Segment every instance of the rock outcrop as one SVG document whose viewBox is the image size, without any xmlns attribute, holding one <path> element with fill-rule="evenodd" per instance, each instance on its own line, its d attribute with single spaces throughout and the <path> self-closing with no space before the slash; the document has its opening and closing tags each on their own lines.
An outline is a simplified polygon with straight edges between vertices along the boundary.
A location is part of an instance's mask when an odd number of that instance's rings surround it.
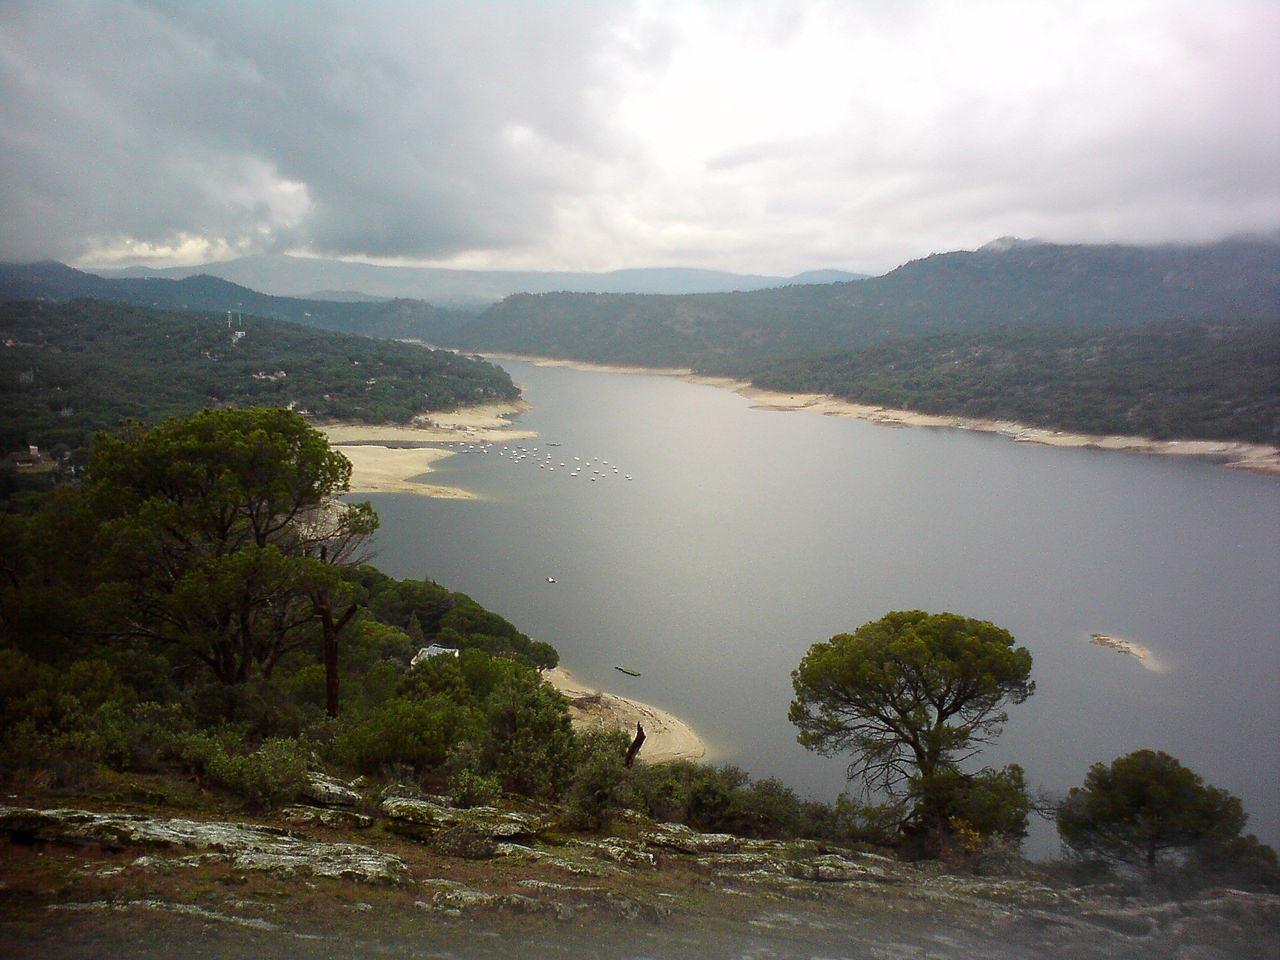
<svg viewBox="0 0 1280 960">
<path fill-rule="evenodd" d="M 412 882 L 406 864 L 399 858 L 363 845 L 309 841 L 277 828 L 260 826 L 69 809 L 32 809 L 0 806 L 0 832 L 19 843 L 47 842 L 121 850 L 129 847 L 162 848 L 196 852 L 207 858 L 223 859 L 242 871 L 264 871 L 280 876 L 309 875 L 353 880 L 366 883 L 399 885 Z"/>
</svg>

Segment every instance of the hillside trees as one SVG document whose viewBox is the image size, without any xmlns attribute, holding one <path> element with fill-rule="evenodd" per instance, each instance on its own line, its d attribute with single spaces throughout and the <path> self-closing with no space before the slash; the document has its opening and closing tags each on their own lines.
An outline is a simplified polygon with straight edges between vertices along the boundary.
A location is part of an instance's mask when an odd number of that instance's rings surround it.
<svg viewBox="0 0 1280 960">
<path fill-rule="evenodd" d="M 1201 777 L 1164 752 L 1141 749 L 1108 763 L 1092 765 L 1082 786 L 1073 788 L 1058 808 L 1057 827 L 1064 842 L 1075 854 L 1139 868 L 1154 878 L 1162 864 L 1171 859 L 1189 857 L 1210 873 L 1238 874 L 1251 869 L 1274 884 L 1280 877 L 1274 852 L 1241 832 L 1247 820 L 1240 800 L 1225 791 L 1205 783 Z"/>
<path fill-rule="evenodd" d="M 792 675 L 795 697 L 788 712 L 802 745 L 826 755 L 851 753 L 848 779 L 860 781 L 868 794 L 876 790 L 895 798 L 906 792 L 912 805 L 908 821 L 924 830 L 945 830 L 952 816 L 981 807 L 984 812 L 968 814 L 973 819 L 989 818 L 993 810 L 1004 809 L 1008 815 L 994 817 L 993 831 L 1019 836 L 1025 829 L 1027 811 L 1021 771 L 985 772 L 976 779 L 960 772 L 960 765 L 999 733 L 1007 705 L 1022 702 L 1034 692 L 1030 653 L 994 624 L 953 614 L 900 611 L 812 646 Z"/>
<path fill-rule="evenodd" d="M 350 464 L 299 416 L 284 409 L 205 410 L 187 420 L 169 420 L 148 431 L 137 424 L 116 436 L 99 436 L 93 448 L 87 479 L 79 488 L 58 491 L 31 520 L 10 520 L 12 538 L 7 540 L 5 626 L 30 644 L 42 633 L 62 636 L 68 647 L 93 641 L 110 643 L 116 649 L 150 649 L 166 657 L 180 674 L 204 666 L 220 684 L 234 685 L 269 676 L 284 656 L 322 640 L 326 656 L 330 713 L 336 712 L 337 642 L 355 613 L 355 589 L 342 572 L 362 558 L 362 550 L 378 521 L 368 504 L 345 504 L 336 498 L 349 482 Z M 21 629 L 36 627 L 34 638 Z"/>
</svg>

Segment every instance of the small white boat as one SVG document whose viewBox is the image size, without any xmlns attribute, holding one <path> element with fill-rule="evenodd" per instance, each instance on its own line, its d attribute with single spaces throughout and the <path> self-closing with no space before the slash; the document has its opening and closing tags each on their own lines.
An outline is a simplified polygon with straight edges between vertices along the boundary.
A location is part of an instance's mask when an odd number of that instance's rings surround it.
<svg viewBox="0 0 1280 960">
<path fill-rule="evenodd" d="M 547 583 L 553 584 L 557 582 L 556 578 L 547 575 L 546 579 Z"/>
</svg>

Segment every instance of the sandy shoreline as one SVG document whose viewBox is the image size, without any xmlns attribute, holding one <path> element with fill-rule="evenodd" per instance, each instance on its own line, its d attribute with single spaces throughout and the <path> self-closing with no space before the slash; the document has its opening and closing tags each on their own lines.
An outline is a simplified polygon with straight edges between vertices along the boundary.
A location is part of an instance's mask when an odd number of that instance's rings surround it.
<svg viewBox="0 0 1280 960">
<path fill-rule="evenodd" d="M 666 711 L 639 701 L 597 690 L 579 681 L 562 666 L 543 672 L 543 677 L 570 700 L 570 715 L 576 729 L 583 730 L 601 727 L 619 729 L 630 735 L 634 735 L 637 722 L 642 723 L 647 736 L 638 757 L 649 763 L 704 759 L 707 754 L 707 746 L 688 724 Z"/>
<path fill-rule="evenodd" d="M 1158 440 L 1136 436 L 1083 434 L 1038 427 L 1010 420 L 996 420 L 950 415 L 938 415 L 852 402 L 824 394 L 790 393 L 760 389 L 747 382 L 726 377 L 699 375 L 686 368 L 631 367 L 602 365 L 561 359 L 509 354 L 484 354 L 487 358 L 521 360 L 542 366 L 557 366 L 600 372 L 677 376 L 689 382 L 733 390 L 752 402 L 753 409 L 785 411 L 805 410 L 831 416 L 846 416 L 888 426 L 958 429 L 1000 434 L 1014 441 L 1061 447 L 1086 448 L 1209 459 L 1228 467 L 1280 477 L 1280 447 L 1242 442 L 1203 440 Z"/>
<path fill-rule="evenodd" d="M 534 437 L 536 432 L 514 429 L 511 418 L 530 408 L 526 401 L 488 404 L 424 416 L 408 425 L 373 425 L 342 422 L 318 425 L 331 444 L 352 462 L 351 493 L 405 492 L 443 499 L 476 499 L 475 495 L 459 488 L 433 484 L 417 478 L 430 473 L 434 463 L 455 453 L 446 445 L 452 443 L 503 442 Z"/>
</svg>

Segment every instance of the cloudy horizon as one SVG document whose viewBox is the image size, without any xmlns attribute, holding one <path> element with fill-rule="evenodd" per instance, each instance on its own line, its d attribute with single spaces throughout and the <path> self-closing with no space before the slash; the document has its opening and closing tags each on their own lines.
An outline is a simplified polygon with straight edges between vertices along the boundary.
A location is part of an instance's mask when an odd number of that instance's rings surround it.
<svg viewBox="0 0 1280 960">
<path fill-rule="evenodd" d="M 1267 2 L 977 2 L 509 3 L 270 3 L 167 4 L 123 2 L 8 3 L 0 17 L 0 167 L 3 171 L 1 260 L 57 258 L 81 265 L 187 265 L 266 251 L 481 269 L 598 270 L 651 266 L 686 266 L 780 275 L 824 267 L 877 272 L 935 251 L 972 248 L 1004 234 L 1067 242 L 1195 242 L 1280 228 L 1280 5 Z"/>
</svg>

